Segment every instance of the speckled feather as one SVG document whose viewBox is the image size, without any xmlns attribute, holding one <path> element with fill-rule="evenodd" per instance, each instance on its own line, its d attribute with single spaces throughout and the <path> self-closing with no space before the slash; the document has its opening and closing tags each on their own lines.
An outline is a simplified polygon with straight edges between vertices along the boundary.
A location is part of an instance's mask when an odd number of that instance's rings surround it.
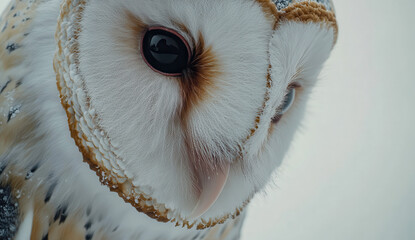
<svg viewBox="0 0 415 240">
<path fill-rule="evenodd" d="M 20 88 L 26 74 L 23 64 L 24 58 L 24 48 L 22 42 L 25 37 L 29 35 L 30 24 L 38 2 L 36 1 L 11 1 L 9 5 L 1 16 L 0 25 L 0 110 L 0 187 L 1 202 L 0 206 L 2 210 L 0 214 L 1 221 L 0 228 L 0 239 L 12 239 L 18 230 L 18 226 L 24 213 L 21 211 L 22 207 L 19 203 L 19 199 L 21 195 L 20 189 L 16 188 L 21 186 L 21 173 L 11 171 L 17 169 L 5 159 L 12 146 L 18 144 L 22 141 L 22 135 L 31 131 L 30 124 L 24 113 L 21 113 L 23 103 L 25 99 L 24 91 Z"/>
<path fill-rule="evenodd" d="M 276 5 L 278 10 L 281 11 L 283 11 L 283 9 L 288 7 L 290 5 L 299 2 L 305 2 L 307 1 L 320 3 L 320 4 L 324 5 L 327 10 L 332 11 L 333 9 L 333 5 L 331 0 L 273 0 L 273 1 Z"/>
<path fill-rule="evenodd" d="M 0 41 L 1 45 L 0 52 L 0 72 L 2 73 L 0 76 L 0 129 L 8 122 L 15 118 L 20 111 L 22 99 L 22 92 L 18 87 L 21 85 L 25 75 L 24 67 L 22 63 L 24 59 L 24 50 L 22 44 L 22 40 L 29 34 L 28 30 L 36 7 L 39 1 L 19 1 L 15 0 L 10 3 L 3 14 L 0 23 Z"/>
<path fill-rule="evenodd" d="M 36 192 L 31 192 L 38 183 L 31 179 L 40 166 L 36 165 L 24 167 L 16 165 L 16 162 L 7 157 L 12 156 L 19 156 L 19 154 L 13 154 L 13 146 L 26 145 L 25 141 L 37 139 L 32 136 L 36 123 L 25 111 L 25 102 L 29 101 L 29 95 L 25 89 L 27 68 L 24 64 L 25 56 L 25 47 L 22 41 L 30 34 L 32 21 L 35 16 L 37 7 L 43 0 L 12 0 L 2 16 L 0 24 L 0 74 L 0 165 L 2 170 L 0 174 L 0 189 L 2 200 L 0 205 L 5 210 L 1 212 L 0 239 L 11 239 L 19 230 L 18 225 L 24 220 L 32 202 L 24 196 L 28 196 L 34 203 L 35 214 L 33 220 L 33 227 L 30 233 L 31 239 L 65 239 L 62 233 L 69 233 L 74 234 L 69 239 L 83 239 L 87 232 L 83 229 L 82 222 L 78 223 L 82 218 L 75 215 L 68 217 L 66 212 L 55 206 L 47 205 L 47 195 L 53 193 L 47 185 L 38 188 Z M 49 224 L 43 219 L 54 218 L 54 222 Z M 75 237 L 78 231 L 79 238 Z"/>
<path fill-rule="evenodd" d="M 34 204 L 34 212 L 33 223 L 29 238 L 33 240 L 42 239 L 105 239 L 105 233 L 99 231 L 91 232 L 93 222 L 84 213 L 67 213 L 67 206 L 54 206 L 48 203 L 54 192 L 55 184 L 47 184 L 39 187 L 37 182 L 32 179 L 39 167 L 43 166 L 35 165 L 24 167 L 17 165 L 10 156 L 25 157 L 20 154 L 13 153 L 13 146 L 30 144 L 30 141 L 36 141 L 32 134 L 36 123 L 25 111 L 25 102 L 30 101 L 25 82 L 30 80 L 25 78 L 27 69 L 24 64 L 25 56 L 25 47 L 22 42 L 30 33 L 32 20 L 35 16 L 37 7 L 43 0 L 12 0 L 2 16 L 0 23 L 0 108 L 0 210 L 0 239 L 13 239 L 15 234 L 19 231 L 19 225 L 25 218 L 31 204 Z M 36 193 L 32 191 L 36 188 Z"/>
</svg>

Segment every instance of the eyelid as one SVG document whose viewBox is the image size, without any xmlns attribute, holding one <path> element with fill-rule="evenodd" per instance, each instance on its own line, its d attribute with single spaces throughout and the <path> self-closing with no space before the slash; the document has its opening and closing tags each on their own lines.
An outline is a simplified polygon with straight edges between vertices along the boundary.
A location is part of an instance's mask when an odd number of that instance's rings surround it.
<svg viewBox="0 0 415 240">
<path fill-rule="evenodd" d="M 295 89 L 303 87 L 301 86 L 302 85 L 297 82 L 292 82 L 294 83 L 290 83 L 287 88 L 287 90 Z"/>
</svg>

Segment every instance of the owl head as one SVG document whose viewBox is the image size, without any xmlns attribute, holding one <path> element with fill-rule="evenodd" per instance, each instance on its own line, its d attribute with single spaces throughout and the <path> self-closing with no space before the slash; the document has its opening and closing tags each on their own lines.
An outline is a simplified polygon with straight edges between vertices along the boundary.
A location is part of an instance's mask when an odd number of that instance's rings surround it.
<svg viewBox="0 0 415 240">
<path fill-rule="evenodd" d="M 302 114 L 304 102 L 336 40 L 337 26 L 331 3 L 327 1 L 216 0 L 201 1 L 129 0 L 63 0 L 56 36 L 57 48 L 54 65 L 62 104 L 67 113 L 69 129 L 86 162 L 97 174 L 101 182 L 136 209 L 159 221 L 174 223 L 181 226 L 206 228 L 238 215 L 254 195 L 264 187 L 273 172 L 282 161 Z"/>
</svg>

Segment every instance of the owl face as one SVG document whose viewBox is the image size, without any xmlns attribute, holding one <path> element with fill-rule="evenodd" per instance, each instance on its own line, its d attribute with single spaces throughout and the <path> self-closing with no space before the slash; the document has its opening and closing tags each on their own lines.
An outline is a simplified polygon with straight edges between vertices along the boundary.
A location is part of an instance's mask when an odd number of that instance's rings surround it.
<svg viewBox="0 0 415 240">
<path fill-rule="evenodd" d="M 169 221 L 188 226 L 209 227 L 239 213 L 254 194 L 262 189 L 285 154 L 301 114 L 299 107 L 313 83 L 334 42 L 334 22 L 321 17 L 318 22 L 283 19 L 287 12 L 279 12 L 272 1 L 239 0 L 225 1 L 220 0 L 198 1 L 131 0 L 121 1 L 108 0 L 94 1 L 68 0 L 63 3 L 57 33 L 58 49 L 55 59 L 55 68 L 63 105 L 67 113 L 70 130 L 86 161 L 108 187 L 138 210 L 160 221 Z M 302 6 L 325 9 L 322 5 L 298 3 Z"/>
</svg>

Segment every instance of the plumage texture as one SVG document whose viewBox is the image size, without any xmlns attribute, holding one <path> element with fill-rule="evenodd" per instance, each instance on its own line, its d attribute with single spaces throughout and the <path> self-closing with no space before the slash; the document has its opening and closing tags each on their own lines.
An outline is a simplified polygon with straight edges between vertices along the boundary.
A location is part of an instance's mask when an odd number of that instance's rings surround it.
<svg viewBox="0 0 415 240">
<path fill-rule="evenodd" d="M 276 5 L 278 10 L 282 11 L 285 7 L 286 8 L 294 3 L 310 1 L 308 0 L 273 0 L 273 1 Z M 332 11 L 333 9 L 333 4 L 331 0 L 314 0 L 310 2 L 316 2 L 323 5 L 327 10 Z"/>
<path fill-rule="evenodd" d="M 253 195 L 262 189 L 282 159 L 301 118 L 304 101 L 336 39 L 337 27 L 329 1 L 276 3 L 264 1 L 156 1 L 102 1 L 16 0 L 11 2 L 0 22 L 0 170 L 0 191 L 7 199 L 1 204 L 11 225 L 0 223 L 0 237 L 29 236 L 33 239 L 205 239 L 238 240 L 244 217 L 242 209 Z M 158 75 L 145 65 L 139 53 L 139 38 L 145 26 L 160 25 L 175 29 L 185 36 L 199 60 L 189 78 L 173 79 Z M 203 173 L 223 164 L 230 164 L 231 168 L 227 182 L 216 203 L 199 219 L 188 218 L 198 199 L 194 172 Z M 284 100 L 288 87 L 294 83 L 302 86 L 294 107 L 274 125 L 271 120 Z M 307 12 L 307 17 L 295 12 Z"/>
</svg>

